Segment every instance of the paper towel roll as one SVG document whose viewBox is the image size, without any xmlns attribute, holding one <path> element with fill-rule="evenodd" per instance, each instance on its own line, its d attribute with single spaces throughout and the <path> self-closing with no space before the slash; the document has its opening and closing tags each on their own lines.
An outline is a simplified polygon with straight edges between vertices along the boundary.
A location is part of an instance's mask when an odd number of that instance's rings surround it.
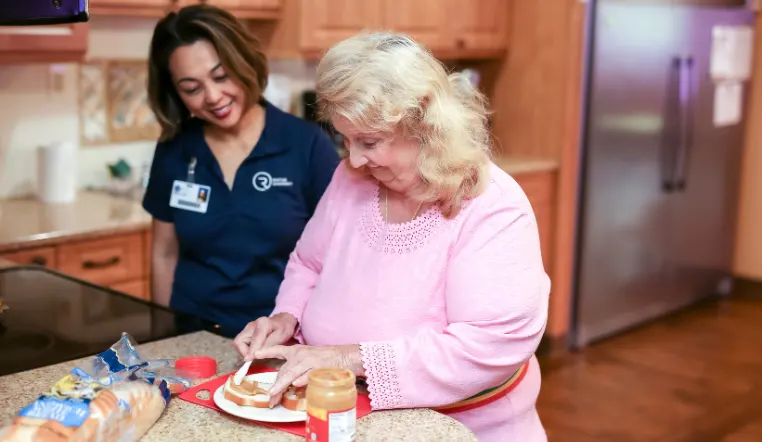
<svg viewBox="0 0 762 442">
<path fill-rule="evenodd" d="M 277 108 L 287 113 L 291 112 L 292 102 L 292 95 L 291 80 L 286 76 L 275 74 L 270 74 L 268 78 L 268 84 L 263 94 L 265 99 L 266 99 Z"/>
<path fill-rule="evenodd" d="M 77 148 L 75 144 L 70 142 L 61 142 L 40 146 L 38 150 L 38 196 L 41 201 L 48 204 L 68 203 L 75 200 L 77 187 L 76 179 L 77 169 Z"/>
</svg>

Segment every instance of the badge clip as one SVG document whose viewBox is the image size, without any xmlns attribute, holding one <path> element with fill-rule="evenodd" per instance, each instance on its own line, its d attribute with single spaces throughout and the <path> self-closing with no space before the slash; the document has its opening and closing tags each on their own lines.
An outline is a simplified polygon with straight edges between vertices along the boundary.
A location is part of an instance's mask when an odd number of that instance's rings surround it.
<svg viewBox="0 0 762 442">
<path fill-rule="evenodd" d="M 190 162 L 188 166 L 187 179 L 186 181 L 190 183 L 195 183 L 195 169 L 197 162 L 197 161 L 196 156 L 192 157 Z"/>
</svg>

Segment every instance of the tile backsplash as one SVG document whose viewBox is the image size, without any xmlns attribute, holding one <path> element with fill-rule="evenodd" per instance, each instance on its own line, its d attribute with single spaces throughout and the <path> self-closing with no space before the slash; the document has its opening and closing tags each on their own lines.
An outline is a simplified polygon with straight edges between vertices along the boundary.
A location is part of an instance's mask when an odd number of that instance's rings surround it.
<svg viewBox="0 0 762 442">
<path fill-rule="evenodd" d="M 35 193 L 37 180 L 37 146 L 58 141 L 79 142 L 78 91 L 78 67 L 74 64 L 27 64 L 23 65 L 0 65 L 0 137 L 0 198 L 30 195 Z M 155 20 L 95 17 L 90 21 L 90 58 L 146 59 Z M 81 147 L 78 152 L 78 187 L 104 187 L 108 181 L 107 165 L 123 157 L 139 171 L 142 165 L 151 162 L 155 141 L 144 141 Z M 272 60 L 271 72 L 287 80 L 294 95 L 314 85 L 314 68 L 312 64 L 296 60 Z"/>
</svg>

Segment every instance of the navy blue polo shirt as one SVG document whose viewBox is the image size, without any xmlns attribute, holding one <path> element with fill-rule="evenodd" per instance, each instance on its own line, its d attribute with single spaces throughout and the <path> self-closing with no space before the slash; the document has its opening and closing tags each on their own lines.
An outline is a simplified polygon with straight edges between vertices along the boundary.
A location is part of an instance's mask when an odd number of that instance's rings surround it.
<svg viewBox="0 0 762 442">
<path fill-rule="evenodd" d="M 272 312 L 288 259 L 340 161 L 337 151 L 328 135 L 317 125 L 283 112 L 267 102 L 262 102 L 266 109 L 264 129 L 256 146 L 237 171 L 232 189 L 226 185 L 221 169 L 204 138 L 202 122 L 193 119 L 174 139 L 157 144 L 143 206 L 157 220 L 174 224 L 179 244 L 179 258 L 174 277 L 170 308 L 206 319 L 220 325 L 222 334 L 235 336 L 248 322 Z M 170 207 L 170 200 L 174 180 L 187 181 L 190 161 L 196 157 L 194 183 L 210 187 L 207 211 L 202 213 Z"/>
</svg>

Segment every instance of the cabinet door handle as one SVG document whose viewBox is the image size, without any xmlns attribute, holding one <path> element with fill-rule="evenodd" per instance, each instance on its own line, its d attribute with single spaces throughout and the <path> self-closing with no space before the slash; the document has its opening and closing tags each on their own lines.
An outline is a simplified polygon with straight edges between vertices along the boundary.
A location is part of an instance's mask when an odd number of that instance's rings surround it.
<svg viewBox="0 0 762 442">
<path fill-rule="evenodd" d="M 85 269 L 94 269 L 108 267 L 119 263 L 120 259 L 117 255 L 107 260 L 101 261 L 94 261 L 88 260 L 83 262 L 82 267 Z"/>
</svg>

